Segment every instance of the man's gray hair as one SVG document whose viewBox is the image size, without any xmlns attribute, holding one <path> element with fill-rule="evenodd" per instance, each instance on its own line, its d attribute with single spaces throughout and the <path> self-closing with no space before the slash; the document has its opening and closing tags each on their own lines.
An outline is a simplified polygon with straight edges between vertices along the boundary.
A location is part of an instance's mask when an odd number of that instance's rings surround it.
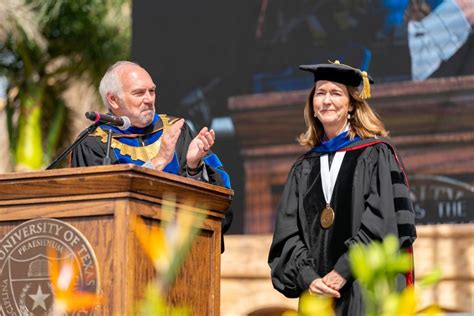
<svg viewBox="0 0 474 316">
<path fill-rule="evenodd" d="M 131 65 L 140 66 L 134 62 L 126 61 L 118 61 L 108 68 L 108 69 L 102 78 L 99 87 L 99 92 L 102 99 L 104 105 L 110 110 L 110 105 L 107 99 L 107 93 L 112 93 L 113 95 L 121 97 L 123 87 L 119 77 L 120 72 L 120 68 L 125 65 Z"/>
</svg>

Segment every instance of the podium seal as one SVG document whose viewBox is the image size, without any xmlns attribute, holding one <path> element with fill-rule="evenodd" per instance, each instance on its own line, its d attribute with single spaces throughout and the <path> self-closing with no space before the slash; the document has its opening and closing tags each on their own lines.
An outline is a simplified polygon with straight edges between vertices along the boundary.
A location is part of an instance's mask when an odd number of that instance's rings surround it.
<svg viewBox="0 0 474 316">
<path fill-rule="evenodd" d="M 69 224 L 59 220 L 42 218 L 27 221 L 17 226 L 0 240 L 0 315 L 47 315 L 51 313 L 54 294 L 51 285 L 48 268 L 48 261 L 55 260 L 62 262 L 73 262 L 78 268 L 78 274 L 75 289 L 82 292 L 98 293 L 100 289 L 99 282 L 98 264 L 94 253 L 87 239 L 75 228 Z M 72 313 L 70 315 L 93 315 L 93 310 L 85 310 Z M 53 248 L 58 257 L 48 258 L 48 248 Z"/>
</svg>

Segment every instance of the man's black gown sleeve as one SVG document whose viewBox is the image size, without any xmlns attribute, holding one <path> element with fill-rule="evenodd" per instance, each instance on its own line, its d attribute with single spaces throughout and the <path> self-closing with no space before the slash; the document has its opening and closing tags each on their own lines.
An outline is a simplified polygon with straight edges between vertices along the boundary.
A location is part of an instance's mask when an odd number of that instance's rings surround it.
<svg viewBox="0 0 474 316">
<path fill-rule="evenodd" d="M 72 153 L 70 165 L 74 167 L 98 166 L 103 164 L 103 159 L 106 154 L 106 145 L 101 141 L 100 137 L 88 136 L 83 141 Z M 184 124 L 182 128 L 180 136 L 177 141 L 175 151 L 178 157 L 179 165 L 179 175 L 186 176 L 186 156 L 189 145 L 194 138 L 195 137 L 187 124 Z M 206 169 L 210 184 L 225 186 L 225 182 L 221 174 L 218 169 L 222 172 L 225 172 L 222 166 L 213 166 L 209 164 L 203 164 Z M 222 223 L 222 235 L 229 229 L 232 222 L 233 216 L 232 210 L 230 208 L 226 213 Z M 113 150 L 110 151 L 111 163 L 114 164 L 119 163 L 115 155 Z M 224 244 L 222 240 L 221 249 L 223 253 L 224 250 Z M 209 155 L 213 154 L 210 150 Z"/>
<path fill-rule="evenodd" d="M 180 175 L 186 176 L 186 156 L 189 145 L 195 136 L 188 125 L 184 124 L 179 138 L 176 145 L 176 152 L 178 153 L 180 169 Z M 205 162 L 204 167 L 205 168 L 210 182 L 208 183 L 225 187 L 225 182 L 220 172 L 218 171 L 225 172 L 222 166 L 213 166 Z M 224 252 L 225 248 L 223 236 L 224 233 L 227 232 L 231 225 L 233 218 L 233 213 L 230 207 L 227 211 L 222 223 L 222 231 L 221 248 L 221 252 Z M 209 151 L 207 155 L 213 155 L 213 151 Z"/>
<path fill-rule="evenodd" d="M 185 176 L 186 174 L 186 159 L 187 151 L 191 142 L 195 137 L 194 133 L 192 132 L 190 127 L 186 124 L 184 124 L 179 138 L 176 145 L 176 151 L 178 155 L 180 169 L 179 174 Z M 222 166 L 213 166 L 209 164 L 205 163 L 203 168 L 206 168 L 207 174 L 209 178 L 209 183 L 214 185 L 225 186 L 224 180 L 218 170 L 225 172 Z M 214 153 L 210 150 L 207 155 L 213 155 Z"/>
<path fill-rule="evenodd" d="M 71 167 L 79 167 L 94 166 L 103 165 L 103 159 L 106 155 L 106 145 L 100 141 L 100 137 L 88 136 L 74 150 L 71 155 L 71 159 L 70 163 Z M 118 162 L 112 149 L 110 152 L 111 163 L 114 164 Z"/>
<path fill-rule="evenodd" d="M 101 141 L 100 137 L 93 136 L 89 136 L 72 152 L 71 163 L 72 168 L 73 167 L 98 166 L 103 164 L 103 159 L 106 154 L 106 144 Z M 184 124 L 176 144 L 175 151 L 177 155 L 179 163 L 179 175 L 186 176 L 186 156 L 189 145 L 195 136 L 193 134 L 190 128 L 187 124 Z M 216 185 L 224 186 L 224 182 L 221 175 L 216 169 L 224 170 L 222 166 L 212 166 L 209 164 L 204 164 L 209 178 L 209 183 Z M 111 163 L 114 164 L 118 163 L 113 150 L 110 151 L 111 159 Z M 209 155 L 213 154 L 210 150 Z"/>
</svg>

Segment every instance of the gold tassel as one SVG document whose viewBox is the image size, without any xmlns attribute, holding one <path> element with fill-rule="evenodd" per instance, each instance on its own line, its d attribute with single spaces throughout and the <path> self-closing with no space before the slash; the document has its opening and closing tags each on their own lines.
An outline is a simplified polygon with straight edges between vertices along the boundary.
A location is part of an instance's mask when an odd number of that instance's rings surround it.
<svg viewBox="0 0 474 316">
<path fill-rule="evenodd" d="M 363 88 L 361 92 L 360 93 L 360 97 L 363 99 L 368 99 L 371 97 L 370 88 L 370 84 L 367 72 L 365 71 L 361 71 L 348 65 L 342 64 L 341 64 L 339 60 L 336 60 L 333 62 L 329 60 L 328 59 L 329 63 L 334 64 L 344 65 L 354 69 L 360 71 L 363 81 Z"/>
<path fill-rule="evenodd" d="M 360 94 L 360 97 L 363 99 L 368 99 L 371 97 L 370 88 L 370 84 L 367 72 L 365 71 L 361 71 L 361 73 L 363 81 L 363 88 Z"/>
</svg>

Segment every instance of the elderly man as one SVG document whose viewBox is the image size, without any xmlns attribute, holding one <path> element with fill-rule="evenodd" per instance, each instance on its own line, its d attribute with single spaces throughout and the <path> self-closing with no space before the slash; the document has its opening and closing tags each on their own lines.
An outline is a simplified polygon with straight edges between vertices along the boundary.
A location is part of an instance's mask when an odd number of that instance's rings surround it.
<svg viewBox="0 0 474 316">
<path fill-rule="evenodd" d="M 219 159 L 210 149 L 213 145 L 215 140 L 215 132 L 206 127 L 202 128 L 197 136 L 193 136 L 190 129 L 184 120 L 156 114 L 155 109 L 156 86 L 147 71 L 138 65 L 128 61 L 120 61 L 111 66 L 101 80 L 99 91 L 104 103 L 111 113 L 117 116 L 125 116 L 129 118 L 132 126 L 125 130 L 121 130 L 116 127 L 103 124 L 99 126 L 95 132 L 84 140 L 72 153 L 71 165 L 76 167 L 85 166 L 101 165 L 107 149 L 107 131 L 112 130 L 113 138 L 111 142 L 111 160 L 112 164 L 130 163 L 192 178 L 213 184 L 230 187 L 230 180 Z"/>
</svg>

